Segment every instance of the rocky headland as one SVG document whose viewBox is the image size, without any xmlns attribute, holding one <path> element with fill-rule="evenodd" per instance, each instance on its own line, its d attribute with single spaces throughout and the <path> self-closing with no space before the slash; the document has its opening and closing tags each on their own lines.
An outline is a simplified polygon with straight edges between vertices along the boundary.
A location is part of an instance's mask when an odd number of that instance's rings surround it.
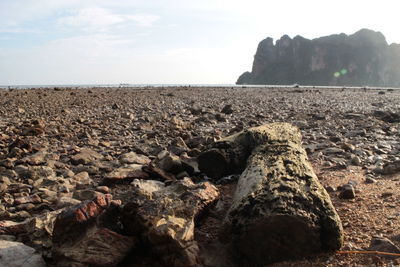
<svg viewBox="0 0 400 267">
<path fill-rule="evenodd" d="M 267 38 L 259 43 L 254 59 L 252 71 L 243 73 L 237 80 L 237 84 L 252 84 L 289 85 L 293 84 L 312 85 L 351 86 L 373 86 L 400 87 L 400 44 L 388 44 L 382 33 L 366 29 L 363 29 L 351 35 L 337 34 L 309 40 L 298 35 L 292 39 L 286 35 L 282 36 L 275 44 L 272 38 Z"/>
<path fill-rule="evenodd" d="M 397 207 L 400 202 L 400 90 L 294 88 L 238 88 L 178 87 L 174 88 L 120 88 L 0 90 L 0 266 L 244 266 L 266 261 L 274 266 L 330 266 L 378 264 L 382 265 L 399 264 L 400 219 Z M 244 239 L 243 232 L 255 228 L 254 238 L 272 238 L 268 235 L 258 236 L 260 229 L 277 226 L 294 232 L 284 242 L 287 254 L 273 257 L 249 239 Z M 230 155 L 227 159 L 240 166 L 216 172 L 222 162 L 208 159 L 207 152 L 217 148 L 221 154 L 233 147 L 240 160 Z M 242 131 L 248 128 L 258 145 L 249 147 Z M 280 125 L 272 136 L 263 128 L 251 128 L 262 125 Z M 238 260 L 231 252 L 232 241 L 245 255 Z M 278 239 L 268 242 L 269 252 L 280 251 Z M 303 227 L 291 219 L 290 214 L 313 223 Z M 259 218 L 262 213 L 268 218 L 262 228 L 251 218 Z M 297 178 L 304 181 L 304 186 L 293 185 Z M 285 198 L 267 198 L 283 192 Z M 309 231 L 296 233 L 295 226 Z M 284 170 L 279 166 L 274 162 L 284 162 Z M 264 206 L 262 201 L 270 201 L 271 206 Z M 323 218 L 335 218 L 326 224 Z M 250 185 L 244 182 L 243 177 L 248 177 Z M 302 247 L 309 242 L 308 251 Z M 264 171 L 265 175 L 253 176 Z"/>
</svg>

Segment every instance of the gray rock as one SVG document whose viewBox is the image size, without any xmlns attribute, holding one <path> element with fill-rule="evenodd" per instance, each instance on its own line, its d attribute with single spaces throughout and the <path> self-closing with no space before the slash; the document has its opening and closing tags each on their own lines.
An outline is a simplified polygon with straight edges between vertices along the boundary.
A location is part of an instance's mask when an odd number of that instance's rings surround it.
<svg viewBox="0 0 400 267">
<path fill-rule="evenodd" d="M 386 175 L 399 173 L 400 171 L 400 160 L 397 161 L 391 162 L 384 164 L 384 165 L 381 172 L 382 174 Z"/>
<path fill-rule="evenodd" d="M 5 235 L 0 235 L 0 240 L 9 241 L 16 241 L 16 237 L 13 235 L 7 235 L 3 234 Z M 1 256 L 1 251 L 0 254 Z"/>
<path fill-rule="evenodd" d="M 121 163 L 132 164 L 136 164 L 145 165 L 149 163 L 150 163 L 150 159 L 146 156 L 144 155 L 140 155 L 134 152 L 130 152 L 128 153 L 122 154 L 120 158 Z"/>
<path fill-rule="evenodd" d="M 107 174 L 104 179 L 104 182 L 108 184 L 109 183 L 120 183 L 132 181 L 132 180 L 137 178 L 139 179 L 143 179 L 148 178 L 148 174 L 143 171 L 142 172 L 143 165 L 136 164 L 132 164 L 122 167 L 118 168 Z"/>
<path fill-rule="evenodd" d="M 391 253 L 395 253 L 399 254 L 400 253 L 400 249 L 390 240 L 384 237 L 373 237 L 371 240 L 368 250 L 374 251 L 387 252 Z M 398 258 L 398 256 L 381 255 L 383 257 L 391 259 Z"/>
<path fill-rule="evenodd" d="M 84 172 L 77 173 L 76 175 L 72 177 L 72 180 L 77 183 L 80 184 L 90 184 L 91 182 L 91 180 L 88 172 L 84 171 Z"/>
<path fill-rule="evenodd" d="M 57 199 L 56 207 L 59 209 L 60 209 L 71 206 L 77 205 L 81 203 L 81 201 L 77 199 L 69 197 L 61 197 Z"/>
<path fill-rule="evenodd" d="M 360 166 L 362 163 L 361 159 L 357 156 L 353 156 L 350 161 L 351 163 L 352 164 L 356 166 Z"/>
<path fill-rule="evenodd" d="M 174 174 L 177 174 L 183 171 L 184 170 L 180 159 L 179 157 L 171 154 L 169 154 L 161 159 L 158 163 L 159 167 L 164 170 L 168 172 L 170 172 Z"/>
<path fill-rule="evenodd" d="M 2 240 L 0 240 L 0 266 L 9 267 L 44 267 L 46 266 L 45 262 L 41 256 L 41 255 L 37 253 L 34 249 L 23 244 L 24 243 Z"/>
<path fill-rule="evenodd" d="M 323 153 L 327 155 L 338 154 L 342 154 L 346 151 L 342 150 L 344 149 L 333 147 L 329 148 L 327 148 L 321 151 L 323 152 Z"/>
<path fill-rule="evenodd" d="M 142 194 L 145 194 L 151 196 L 152 193 L 162 190 L 165 186 L 166 185 L 162 182 L 155 180 L 150 180 L 134 179 L 132 183 L 131 184 L 135 186 L 138 190 L 140 190 Z"/>
<path fill-rule="evenodd" d="M 377 181 L 377 180 L 370 177 L 366 177 L 365 182 L 369 184 L 376 183 Z"/>
<path fill-rule="evenodd" d="M 91 200 L 98 196 L 100 196 L 104 194 L 93 190 L 87 189 L 85 190 L 76 190 L 73 195 L 73 198 L 83 201 L 86 200 Z"/>
<path fill-rule="evenodd" d="M 0 183 L 0 194 L 1 194 L 7 191 L 8 187 L 8 184 L 4 183 Z"/>
<path fill-rule="evenodd" d="M 110 188 L 106 186 L 97 186 L 95 190 L 104 194 L 106 194 L 110 193 Z"/>
</svg>

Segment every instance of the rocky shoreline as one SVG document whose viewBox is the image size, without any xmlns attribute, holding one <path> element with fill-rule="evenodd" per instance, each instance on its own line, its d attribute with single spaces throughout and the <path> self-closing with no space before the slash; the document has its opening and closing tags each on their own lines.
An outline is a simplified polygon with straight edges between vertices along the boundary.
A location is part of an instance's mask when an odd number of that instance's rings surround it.
<svg viewBox="0 0 400 267">
<path fill-rule="evenodd" d="M 213 210 L 208 210 L 217 220 L 207 217 L 195 227 L 194 234 L 206 265 L 215 266 L 212 257 L 224 258 L 209 251 L 218 225 L 221 207 L 228 204 L 235 178 L 229 175 L 214 186 L 198 169 L 197 156 L 217 140 L 247 128 L 277 121 L 290 123 L 300 128 L 304 147 L 322 183 L 330 194 L 347 231 L 345 238 L 345 250 L 366 249 L 373 236 L 389 237 L 398 233 L 385 231 L 396 227 L 399 219 L 395 208 L 391 208 L 388 221 L 382 226 L 372 222 L 375 218 L 366 217 L 369 237 L 359 236 L 360 231 L 351 232 L 356 225 L 347 213 L 357 212 L 359 201 L 381 203 L 382 208 L 400 202 L 400 193 L 396 188 L 400 171 L 400 90 L 378 90 L 298 88 L 210 88 L 178 87 L 145 89 L 111 88 L 72 89 L 66 88 L 19 90 L 0 90 L 0 239 L 9 242 L 21 242 L 35 249 L 51 265 L 59 264 L 54 258 L 54 240 L 65 240 L 61 233 L 54 239 L 53 230 L 56 217 L 65 210 L 85 201 L 97 201 L 96 207 L 109 207 L 115 205 L 130 203 L 132 196 L 128 197 L 126 193 L 141 187 L 139 179 L 159 180 L 152 188 L 179 182 L 194 196 L 202 195 L 194 185 L 202 184 L 207 196 L 201 200 L 215 203 Z M 336 265 L 341 262 L 366 263 L 378 260 L 374 257 L 340 256 L 336 255 L 307 260 L 316 265 Z M 199 208 L 190 216 L 195 217 L 207 207 L 192 199 Z M 396 259 L 377 258 L 387 264 Z M 108 228 L 96 222 L 96 229 Z M 127 260 L 125 266 L 136 266 Z M 137 241 L 126 240 L 127 245 Z M 298 262 L 296 266 L 310 262 Z M 137 196 L 147 197 L 142 193 Z M 175 199 L 168 194 L 168 199 Z"/>
</svg>

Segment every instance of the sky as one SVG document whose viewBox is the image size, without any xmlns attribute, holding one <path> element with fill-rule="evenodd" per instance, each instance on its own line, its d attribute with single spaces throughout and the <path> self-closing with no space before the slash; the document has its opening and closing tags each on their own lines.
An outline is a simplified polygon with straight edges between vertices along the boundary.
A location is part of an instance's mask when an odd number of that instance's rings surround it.
<svg viewBox="0 0 400 267">
<path fill-rule="evenodd" d="M 338 33 L 352 34 L 362 28 L 367 28 L 384 33 L 388 43 L 400 43 L 398 12 L 400 5 L 399 0 L 362 1 L 337 0 L 333 1 L 311 0 L 245 0 L 98 0 L 0 0 L 0 85 L 91 84 L 117 84 L 121 83 L 142 84 L 234 84 L 241 73 L 251 70 L 253 59 L 258 43 L 267 37 L 278 39 L 286 33 L 291 37 L 298 35 L 308 38 L 313 38 Z"/>
</svg>

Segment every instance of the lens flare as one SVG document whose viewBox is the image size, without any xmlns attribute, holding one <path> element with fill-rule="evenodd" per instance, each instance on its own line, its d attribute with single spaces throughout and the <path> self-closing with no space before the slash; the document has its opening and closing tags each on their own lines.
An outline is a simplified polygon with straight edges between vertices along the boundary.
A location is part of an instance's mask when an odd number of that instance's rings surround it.
<svg viewBox="0 0 400 267">
<path fill-rule="evenodd" d="M 348 71 L 348 70 L 344 68 L 342 69 L 341 70 L 336 72 L 333 74 L 335 78 L 338 78 L 342 75 L 346 75 Z"/>
</svg>

